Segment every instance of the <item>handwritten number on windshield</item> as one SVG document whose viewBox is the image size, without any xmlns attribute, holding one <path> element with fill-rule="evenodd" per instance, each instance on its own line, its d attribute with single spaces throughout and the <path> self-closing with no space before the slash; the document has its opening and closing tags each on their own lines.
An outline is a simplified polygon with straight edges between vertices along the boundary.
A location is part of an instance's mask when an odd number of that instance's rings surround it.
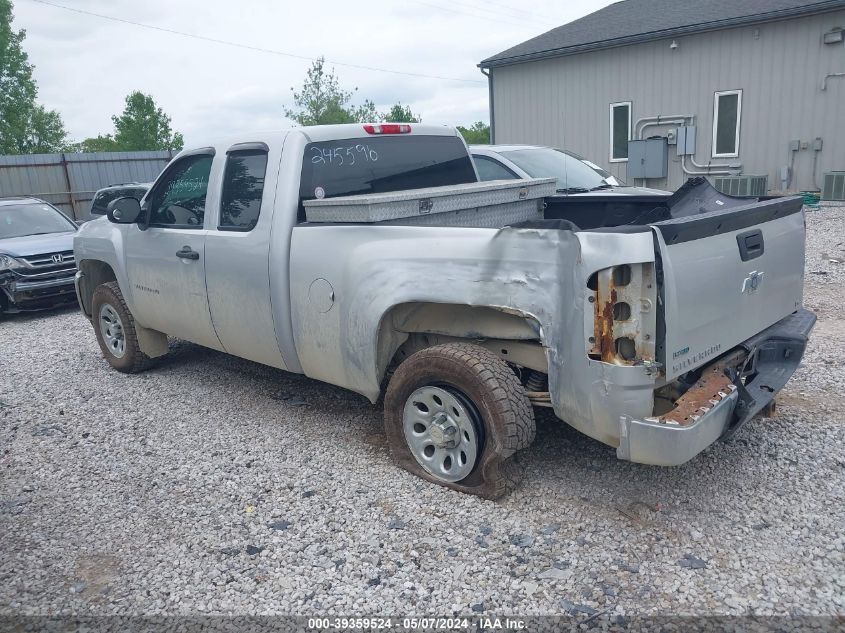
<svg viewBox="0 0 845 633">
<path fill-rule="evenodd" d="M 379 156 L 376 150 L 365 144 L 357 144 L 352 146 L 339 146 L 328 148 L 311 147 L 312 152 L 311 161 L 313 165 L 327 165 L 339 167 L 346 166 L 352 166 L 359 162 L 378 162 Z"/>
</svg>

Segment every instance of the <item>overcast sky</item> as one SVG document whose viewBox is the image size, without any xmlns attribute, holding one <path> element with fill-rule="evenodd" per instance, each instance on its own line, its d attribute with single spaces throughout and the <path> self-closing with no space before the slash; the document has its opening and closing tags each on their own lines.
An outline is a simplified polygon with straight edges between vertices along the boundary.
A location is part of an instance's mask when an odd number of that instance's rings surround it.
<svg viewBox="0 0 845 633">
<path fill-rule="evenodd" d="M 608 0 L 570 0 L 563 2 L 536 0 L 406 0 L 402 2 L 322 0 L 296 3 L 276 0 L 146 0 L 44 0 L 54 4 L 124 20 L 309 58 L 324 55 L 346 89 L 358 88 L 353 103 L 372 98 L 381 112 L 397 101 L 408 104 L 428 124 L 465 125 L 488 118 L 487 84 L 476 65 L 482 59 L 612 3 Z M 282 113 L 283 105 L 293 106 L 291 87 L 299 87 L 311 62 L 282 55 L 233 47 L 83 14 L 29 0 L 14 0 L 15 27 L 26 29 L 25 48 L 35 68 L 40 102 L 60 112 L 74 141 L 112 131 L 110 116 L 120 112 L 126 95 L 135 88 L 151 94 L 171 117 L 174 129 L 183 132 L 188 145 L 239 131 L 272 129 L 290 125 Z M 341 63 L 464 80 L 454 81 L 344 67 Z"/>
</svg>

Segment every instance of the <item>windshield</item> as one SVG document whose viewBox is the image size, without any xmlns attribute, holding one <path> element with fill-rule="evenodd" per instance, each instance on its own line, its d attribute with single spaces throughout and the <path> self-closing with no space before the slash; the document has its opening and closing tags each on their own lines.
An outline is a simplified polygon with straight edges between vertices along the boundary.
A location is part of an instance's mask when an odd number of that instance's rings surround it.
<svg viewBox="0 0 845 633">
<path fill-rule="evenodd" d="M 588 191 L 609 186 L 607 182 L 601 174 L 581 160 L 570 155 L 560 150 L 549 148 L 537 148 L 507 151 L 502 151 L 501 154 L 518 166 L 532 177 L 536 178 L 553 177 L 557 178 L 557 190 L 567 192 Z"/>
<path fill-rule="evenodd" d="M 76 230 L 76 226 L 56 209 L 46 204 L 33 203 L 35 204 L 25 204 L 0 206 L 0 239 L 21 237 L 30 235 L 71 232 Z"/>
</svg>

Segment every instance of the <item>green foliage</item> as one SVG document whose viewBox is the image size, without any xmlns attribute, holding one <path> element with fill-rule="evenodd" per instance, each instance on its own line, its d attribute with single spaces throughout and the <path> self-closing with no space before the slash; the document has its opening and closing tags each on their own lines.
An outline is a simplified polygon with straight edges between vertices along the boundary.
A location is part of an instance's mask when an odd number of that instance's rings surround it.
<svg viewBox="0 0 845 633">
<path fill-rule="evenodd" d="M 178 132 L 173 132 L 170 125 L 171 119 L 161 108 L 157 106 L 152 96 L 138 91 L 134 91 L 125 99 L 126 105 L 123 112 L 120 116 L 112 116 L 112 121 L 115 127 L 114 141 L 119 151 L 181 150 L 184 145 L 183 136 Z"/>
<path fill-rule="evenodd" d="M 108 134 L 106 135 L 101 135 L 83 140 L 82 142 L 76 144 L 75 149 L 80 152 L 101 152 L 118 151 L 115 141 L 112 135 Z"/>
<path fill-rule="evenodd" d="M 111 116 L 115 129 L 114 133 L 88 138 L 74 146 L 77 151 L 84 152 L 180 150 L 185 146 L 183 136 L 178 132 L 173 132 L 170 125 L 171 119 L 155 102 L 152 96 L 138 91 L 134 91 L 126 97 L 124 110 L 120 116 Z"/>
<path fill-rule="evenodd" d="M 412 113 L 410 106 L 406 105 L 404 106 L 399 102 L 391 107 L 391 108 L 388 112 L 381 115 L 381 120 L 385 122 L 398 123 L 417 123 L 421 122 L 421 118 L 419 116 Z"/>
<path fill-rule="evenodd" d="M 40 105 L 36 105 L 31 112 L 28 127 L 21 145 L 22 153 L 52 153 L 68 149 L 66 130 L 58 112 L 53 110 L 48 110 Z"/>
<path fill-rule="evenodd" d="M 32 76 L 33 69 L 22 46 L 25 35 L 25 30 L 12 31 L 12 4 L 10 0 L 0 0 L 0 154 L 47 153 L 65 149 L 67 135 L 58 112 L 46 109 L 36 103 L 37 86 Z"/>
<path fill-rule="evenodd" d="M 361 123 L 378 121 L 379 117 L 374 104 L 371 100 L 365 99 L 363 105 L 350 107 L 350 112 L 355 122 Z"/>
<path fill-rule="evenodd" d="M 306 126 L 357 122 L 360 111 L 346 107 L 355 92 L 342 89 L 335 73 L 325 70 L 325 58 L 321 57 L 314 61 L 308 71 L 300 92 L 291 87 L 295 108 L 284 107 L 284 115 L 302 126 Z M 372 106 L 372 102 L 366 101 L 360 109 L 366 109 L 368 105 Z"/>
<path fill-rule="evenodd" d="M 295 108 L 284 107 L 284 115 L 301 126 L 388 121 L 395 122 L 416 122 L 420 121 L 411 112 L 409 107 L 396 104 L 387 114 L 378 114 L 374 102 L 366 98 L 362 105 L 349 105 L 357 89 L 346 90 L 341 87 L 334 70 L 328 71 L 325 66 L 325 59 L 321 57 L 313 62 L 299 91 L 292 88 Z"/>
<path fill-rule="evenodd" d="M 464 138 L 467 144 L 490 144 L 490 126 L 479 121 L 466 128 L 461 126 L 457 126 L 457 129 Z"/>
</svg>

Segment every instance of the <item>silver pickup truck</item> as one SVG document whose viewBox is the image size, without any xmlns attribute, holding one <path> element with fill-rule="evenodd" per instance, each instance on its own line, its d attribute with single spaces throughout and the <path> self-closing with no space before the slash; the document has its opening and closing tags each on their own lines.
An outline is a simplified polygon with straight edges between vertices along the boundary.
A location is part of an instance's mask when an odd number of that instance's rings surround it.
<svg viewBox="0 0 845 633">
<path fill-rule="evenodd" d="M 574 428 L 616 449 L 618 458 L 653 465 L 679 465 L 728 435 L 769 405 L 799 364 L 816 317 L 802 308 L 805 224 L 800 197 L 745 202 L 716 197 L 703 204 L 677 203 L 673 196 L 641 222 L 583 230 L 564 217 L 547 217 L 542 181 L 479 182 L 465 143 L 453 130 L 429 125 L 329 125 L 257 135 L 183 151 L 169 164 L 140 203 L 131 197 L 112 201 L 107 216 L 84 224 L 74 239 L 79 305 L 91 320 L 104 357 L 117 371 L 138 372 L 168 351 L 168 335 L 352 390 L 377 403 L 383 396 L 386 433 L 396 463 L 417 475 L 454 489 L 493 498 L 510 490 L 519 475 L 512 456 L 534 440 L 534 406 L 547 407 Z"/>
</svg>

